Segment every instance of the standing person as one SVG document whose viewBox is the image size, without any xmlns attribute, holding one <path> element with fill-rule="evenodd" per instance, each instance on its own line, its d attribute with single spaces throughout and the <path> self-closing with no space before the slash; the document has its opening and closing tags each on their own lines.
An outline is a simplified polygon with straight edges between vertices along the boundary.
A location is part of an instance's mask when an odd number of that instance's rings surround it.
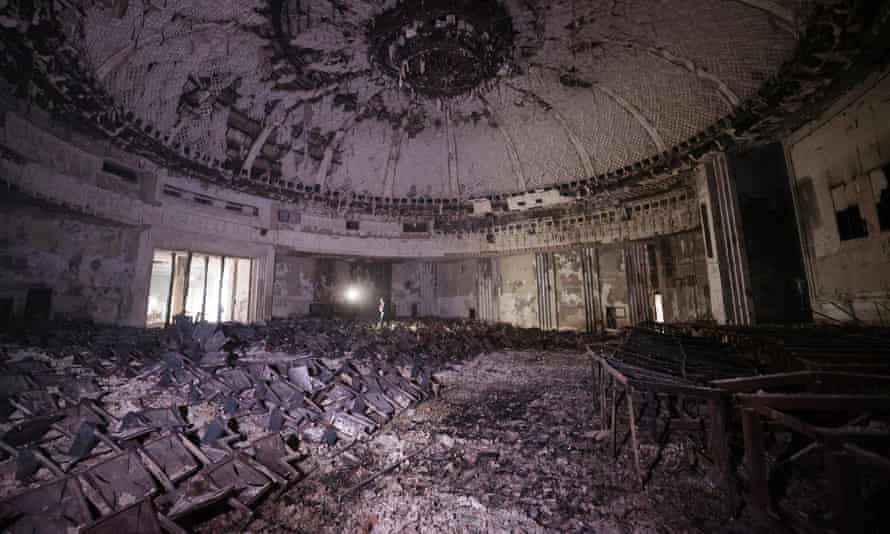
<svg viewBox="0 0 890 534">
<path fill-rule="evenodd" d="M 379 300 L 378 309 L 379 314 L 378 329 L 383 327 L 383 325 L 385 314 L 385 309 L 386 307 L 384 298 L 381 297 Z"/>
</svg>

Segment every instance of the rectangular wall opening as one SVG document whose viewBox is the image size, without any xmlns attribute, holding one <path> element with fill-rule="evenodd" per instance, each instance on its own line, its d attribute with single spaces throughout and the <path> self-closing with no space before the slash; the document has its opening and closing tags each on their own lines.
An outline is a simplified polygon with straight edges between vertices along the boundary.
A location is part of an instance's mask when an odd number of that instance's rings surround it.
<svg viewBox="0 0 890 534">
<path fill-rule="evenodd" d="M 52 309 L 52 290 L 47 288 L 33 288 L 28 289 L 26 299 L 24 317 L 27 321 L 47 321 L 51 319 Z"/>
<path fill-rule="evenodd" d="M 167 306 L 172 284 L 171 276 L 173 271 L 174 253 L 164 253 L 156 250 L 153 258 L 146 320 L 147 326 L 163 326 L 167 319 Z"/>
<path fill-rule="evenodd" d="M 868 233 L 858 205 L 852 205 L 836 212 L 836 217 L 840 240 L 844 241 L 867 237 Z"/>
<path fill-rule="evenodd" d="M 11 326 L 14 313 L 14 300 L 11 298 L 0 298 L 0 332 Z"/>
<path fill-rule="evenodd" d="M 605 312 L 606 320 L 606 329 L 617 329 L 618 326 L 617 321 L 617 315 L 618 315 L 616 307 L 606 307 L 606 314 Z"/>
<path fill-rule="evenodd" d="M 855 187 L 849 187 L 845 184 L 839 184 L 830 189 L 832 201 L 836 216 L 836 221 L 839 237 L 841 241 L 845 241 L 867 237 L 868 233 L 867 227 L 859 207 L 857 191 Z"/>
<path fill-rule="evenodd" d="M 196 321 L 219 322 L 247 322 L 252 298 L 251 283 L 253 271 L 253 259 L 226 257 L 188 251 L 154 250 L 151 279 L 148 299 L 146 325 L 150 327 L 161 327 L 171 323 L 174 317 L 183 314 Z"/>
<path fill-rule="evenodd" d="M 656 249 L 656 245 L 653 243 L 646 243 L 646 256 L 651 287 L 656 288 L 660 287 L 660 283 L 658 267 L 658 261 Z"/>
<path fill-rule="evenodd" d="M 874 192 L 879 222 L 879 227 L 881 232 L 890 230 L 890 185 L 887 178 L 890 173 L 890 165 L 888 165 L 878 171 L 872 173 L 872 187 Z"/>
<path fill-rule="evenodd" d="M 702 223 L 704 242 L 705 240 L 706 253 L 708 258 L 713 259 L 714 257 L 713 247 L 711 239 L 711 232 L 709 214 L 707 205 L 704 203 L 700 203 L 700 208 Z"/>
</svg>

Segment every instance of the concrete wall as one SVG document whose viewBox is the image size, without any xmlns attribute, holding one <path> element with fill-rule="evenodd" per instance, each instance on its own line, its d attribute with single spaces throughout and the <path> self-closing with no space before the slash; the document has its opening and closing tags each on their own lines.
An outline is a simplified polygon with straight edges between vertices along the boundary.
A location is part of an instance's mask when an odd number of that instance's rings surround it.
<svg viewBox="0 0 890 534">
<path fill-rule="evenodd" d="M 575 250 L 555 253 L 556 275 L 556 294 L 558 318 L 558 330 L 572 330 L 585 331 L 587 322 L 581 260 L 579 252 Z"/>
<path fill-rule="evenodd" d="M 627 278 L 624 261 L 625 257 L 622 245 L 608 245 L 598 248 L 599 260 L 598 264 L 600 276 L 600 298 L 604 309 L 615 308 L 617 317 L 616 326 L 620 328 L 630 325 L 630 312 L 628 298 Z"/>
<path fill-rule="evenodd" d="M 392 299 L 399 317 L 411 317 L 416 309 L 418 316 L 433 316 L 468 319 L 474 312 L 476 318 L 482 320 L 494 320 L 494 317 L 484 317 L 480 308 L 479 292 L 480 288 L 491 288 L 489 284 L 479 284 L 479 278 L 484 274 L 478 259 L 471 259 L 449 262 L 430 262 L 422 261 L 393 263 L 392 268 Z M 487 279 L 492 282 L 491 273 L 487 273 Z"/>
<path fill-rule="evenodd" d="M 727 156 L 737 195 L 749 272 L 749 286 L 754 308 L 753 319 L 759 324 L 794 323 L 807 322 L 810 317 L 802 255 L 784 153 L 780 143 L 729 152 Z"/>
<path fill-rule="evenodd" d="M 301 207 L 170 174 L 145 159 L 116 150 L 110 143 L 94 141 L 56 124 L 39 110 L 0 98 L 0 144 L 10 149 L 0 156 L 0 177 L 24 191 L 80 212 L 95 214 L 118 222 L 183 229 L 224 238 L 274 246 L 310 254 L 326 254 L 394 259 L 442 259 L 446 257 L 515 254 L 557 246 L 566 247 L 578 244 L 615 243 L 688 230 L 699 225 L 694 197 L 684 188 L 628 203 L 634 217 L 622 218 L 623 209 L 607 208 L 591 211 L 586 217 L 542 218 L 536 221 L 494 227 L 496 239 L 489 243 L 486 230 L 465 234 L 405 234 L 399 222 L 367 215 L 360 218 L 360 230 L 347 230 L 345 217 L 328 212 L 312 213 Z M 105 161 L 121 162 L 138 175 L 139 184 L 130 184 L 102 170 Z M 229 201 L 255 209 L 251 214 L 230 211 Z M 287 222 L 279 222 L 279 211 L 288 213 Z M 167 194 L 170 189 L 182 191 L 179 197 Z M 208 197 L 214 199 L 210 206 L 205 203 Z"/>
<path fill-rule="evenodd" d="M 791 135 L 785 143 L 790 168 L 812 304 L 817 320 L 826 316 L 840 320 L 856 319 L 869 322 L 890 322 L 890 231 L 879 229 L 877 202 L 886 183 L 886 169 L 890 159 L 890 71 L 873 76 L 842 99 L 817 120 Z M 835 208 L 857 205 L 867 231 L 867 236 L 841 241 Z"/>
<path fill-rule="evenodd" d="M 497 269 L 497 258 L 488 257 L 477 260 L 477 274 L 476 278 L 477 288 L 477 318 L 485 322 L 495 323 L 500 321 L 498 299 L 498 287 L 499 283 Z"/>
<path fill-rule="evenodd" d="M 476 283 L 477 265 L 475 260 L 464 260 L 453 262 L 436 263 L 436 291 L 437 315 L 441 317 L 456 318 L 469 318 L 471 309 L 475 310 L 477 303 L 476 295 L 477 287 Z"/>
<path fill-rule="evenodd" d="M 784 153 L 779 143 L 738 148 L 727 153 L 709 154 L 698 167 L 696 184 L 701 221 L 701 244 L 704 249 L 704 272 L 699 285 L 709 289 L 710 311 L 704 318 L 722 324 L 745 325 L 755 323 L 766 324 L 806 322 L 809 318 L 804 269 Z"/>
<path fill-rule="evenodd" d="M 723 153 L 714 153 L 705 157 L 697 169 L 697 188 L 706 249 L 706 261 L 712 316 L 718 324 L 747 325 L 753 323 L 753 305 L 748 256 L 745 246 L 744 232 L 735 181 L 730 171 L 727 156 Z"/>
<path fill-rule="evenodd" d="M 94 320 L 103 323 L 124 322 L 135 307 L 144 306 L 146 302 L 135 300 L 133 291 L 140 240 L 140 229 L 84 216 L 78 216 L 8 191 L 0 196 L 0 299 L 12 298 L 16 316 L 23 314 L 28 289 L 44 288 L 52 290 L 52 315 L 58 317 Z"/>
<path fill-rule="evenodd" d="M 420 309 L 423 304 L 423 300 L 421 292 L 424 267 L 424 262 L 405 262 L 393 264 L 392 269 L 392 298 L 395 311 L 397 317 L 408 317 L 412 316 L 412 310 L 416 310 L 420 315 Z"/>
<path fill-rule="evenodd" d="M 409 316 L 412 303 L 436 316 L 466 318 L 474 308 L 480 320 L 498 321 L 525 327 L 542 328 L 542 312 L 551 317 L 543 327 L 579 331 L 604 328 L 607 308 L 614 309 L 617 329 L 631 324 L 625 250 L 631 244 L 598 246 L 590 250 L 578 248 L 546 254 L 526 254 L 453 262 L 405 262 L 392 265 L 393 299 L 401 316 Z M 654 292 L 663 294 L 666 321 L 702 321 L 711 319 L 706 267 L 701 232 L 692 231 L 633 243 L 652 253 L 657 271 L 645 269 L 644 306 L 654 306 Z M 483 295 L 490 287 L 492 310 L 483 316 Z M 542 299 L 547 299 L 550 304 L 541 307 Z M 424 293 L 423 289 L 429 287 L 435 290 Z M 585 266 L 585 255 L 590 259 Z"/>
<path fill-rule="evenodd" d="M 275 257 L 275 272 L 272 293 L 272 317 L 279 318 L 307 316 L 310 312 L 310 305 L 314 303 L 338 308 L 342 312 L 370 316 L 376 314 L 378 299 L 382 297 L 391 302 L 391 268 L 390 263 L 350 261 L 341 258 L 308 256 L 285 250 L 278 250 Z M 349 287 L 359 288 L 359 300 L 354 302 L 346 300 L 345 295 Z"/>
<path fill-rule="evenodd" d="M 309 314 L 310 304 L 316 300 L 317 270 L 317 261 L 313 258 L 280 252 L 276 254 L 274 283 L 273 288 L 273 317 L 279 318 L 304 316 Z"/>
<path fill-rule="evenodd" d="M 686 190 L 672 191 L 650 199 L 632 201 L 630 219 L 614 209 L 604 209 L 584 217 L 541 221 L 534 233 L 525 224 L 499 228 L 493 244 L 483 234 L 402 236 L 393 221 L 362 220 L 360 231 L 347 231 L 344 218 L 326 214 L 293 213 L 286 222 L 279 222 L 279 211 L 291 205 L 172 175 L 136 156 L 121 153 L 106 143 L 95 143 L 70 130 L 62 130 L 38 112 L 0 101 L 0 145 L 6 148 L 0 156 L 0 176 L 6 183 L 50 205 L 65 207 L 68 212 L 110 222 L 112 227 L 140 228 L 132 236 L 133 275 L 129 295 L 119 297 L 117 323 L 144 325 L 153 249 L 160 248 L 253 258 L 257 263 L 252 319 L 306 314 L 310 302 L 336 302 L 346 284 L 360 280 L 369 285 L 371 298 L 392 296 L 398 314 L 408 316 L 416 303 L 421 315 L 468 317 L 474 308 L 479 318 L 485 307 L 485 318 L 533 327 L 540 326 L 534 252 L 545 250 L 571 250 L 586 242 L 605 250 L 602 291 L 604 306 L 626 306 L 626 283 L 619 253 L 622 241 L 681 231 L 697 224 L 693 195 Z M 565 292 L 558 294 L 559 324 L 572 329 L 581 325 L 578 283 L 578 264 L 574 251 L 553 254 Z M 126 165 L 138 175 L 135 181 L 123 180 L 102 170 L 105 161 L 113 161 Z M 380 259 L 369 265 L 335 258 L 349 256 Z M 483 254 L 493 259 L 484 278 L 477 258 Z M 488 295 L 480 306 L 480 290 Z"/>
<path fill-rule="evenodd" d="M 501 321 L 522 327 L 534 328 L 539 327 L 537 286 L 534 255 L 527 254 L 498 258 L 498 274 L 500 282 L 500 290 L 498 296 L 499 316 Z"/>
<path fill-rule="evenodd" d="M 419 317 L 436 315 L 438 308 L 436 300 L 436 264 L 429 262 L 399 262 L 392 265 L 392 300 L 395 311 L 396 317 L 412 317 L 416 313 Z"/>
<path fill-rule="evenodd" d="M 711 320 L 709 292 L 703 240 L 700 230 L 667 236 L 663 236 L 653 241 L 654 246 L 649 250 L 654 250 L 657 257 L 658 275 L 657 283 L 653 283 L 652 288 L 663 295 L 663 304 L 666 322 L 686 322 Z"/>
</svg>

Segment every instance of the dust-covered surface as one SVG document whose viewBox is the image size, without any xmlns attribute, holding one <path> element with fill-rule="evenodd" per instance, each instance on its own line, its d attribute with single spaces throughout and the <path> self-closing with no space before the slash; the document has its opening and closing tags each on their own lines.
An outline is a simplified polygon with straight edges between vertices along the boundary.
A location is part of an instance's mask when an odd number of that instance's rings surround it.
<svg viewBox="0 0 890 534">
<path fill-rule="evenodd" d="M 723 498 L 681 443 L 666 447 L 645 490 L 639 490 L 626 446 L 615 461 L 593 410 L 588 362 L 582 354 L 532 351 L 491 353 L 437 374 L 443 385 L 441 395 L 399 415 L 368 441 L 359 443 L 316 464 L 316 470 L 276 500 L 264 503 L 247 529 L 257 532 L 650 532 L 759 532 L 758 527 L 743 514 L 734 519 Z M 220 532 L 235 519 L 228 515 L 204 526 L 203 532 Z M 643 445 L 643 459 L 654 460 L 655 446 Z"/>
<path fill-rule="evenodd" d="M 385 447 L 387 465 L 400 462 L 407 455 L 422 458 L 402 440 L 398 424 L 391 432 L 392 421 L 437 393 L 441 386 L 431 375 L 482 354 L 511 347 L 558 347 L 579 350 L 598 336 L 530 330 L 472 322 L 429 320 L 389 324 L 385 329 L 367 323 L 332 320 L 299 320 L 243 325 L 212 325 L 180 318 L 167 330 L 143 330 L 79 324 L 33 325 L 0 337 L 0 526 L 39 534 L 81 528 L 93 521 L 128 512 L 123 507 L 139 502 L 190 529 L 222 514 L 210 529 L 233 530 L 245 520 L 226 511 L 250 512 L 263 497 L 274 503 L 289 487 L 315 471 L 323 474 L 333 459 L 352 462 L 344 467 L 354 477 L 358 465 L 375 465 L 366 441 L 379 434 L 376 447 Z M 71 488 L 85 495 L 71 494 L 70 510 L 59 503 Z M 345 477 L 337 487 L 347 489 L 352 483 Z"/>
</svg>

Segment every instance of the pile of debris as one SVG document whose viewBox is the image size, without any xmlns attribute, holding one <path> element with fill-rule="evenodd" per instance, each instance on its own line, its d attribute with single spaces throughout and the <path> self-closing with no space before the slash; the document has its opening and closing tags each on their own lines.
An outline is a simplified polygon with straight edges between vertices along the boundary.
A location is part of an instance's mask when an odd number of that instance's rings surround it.
<svg viewBox="0 0 890 534">
<path fill-rule="evenodd" d="M 743 496 L 754 514 L 769 525 L 803 531 L 822 531 L 827 525 L 838 532 L 885 532 L 888 514 L 885 502 L 890 490 L 890 395 L 886 394 L 890 385 L 882 331 L 829 329 L 838 337 L 806 336 L 813 328 L 746 327 L 742 328 L 672 325 L 649 325 L 628 330 L 622 341 L 600 344 L 591 353 L 600 424 L 605 435 L 611 438 L 612 454 L 618 456 L 619 448 L 629 443 L 639 484 L 646 485 L 668 440 L 678 434 L 698 452 L 709 466 L 731 510 Z"/>
<path fill-rule="evenodd" d="M 296 320 L 249 325 L 212 325 L 181 320 L 166 330 L 99 328 L 74 325 L 19 334 L 0 345 L 0 513 L 0 529 L 11 532 L 57 532 L 75 529 L 90 533 L 180 531 L 226 508 L 250 513 L 256 502 L 304 476 L 310 459 L 330 447 L 342 447 L 373 434 L 403 410 L 437 392 L 434 373 L 452 363 L 503 347 L 580 348 L 588 341 L 583 335 L 545 333 L 469 322 L 426 321 L 375 329 L 371 324 L 315 320 Z"/>
<path fill-rule="evenodd" d="M 687 447 L 673 444 L 664 450 L 656 473 L 644 492 L 627 473 L 632 461 L 628 453 L 615 459 L 603 445 L 607 436 L 595 431 L 596 416 L 592 406 L 588 358 L 576 352 L 526 351 L 495 351 L 466 363 L 457 370 L 438 373 L 444 393 L 400 414 L 374 437 L 322 462 L 319 468 L 280 498 L 267 501 L 257 509 L 250 531 L 270 534 L 285 532 L 341 533 L 521 532 L 526 533 L 563 532 L 620 533 L 691 532 L 756 533 L 749 521 L 729 521 L 730 515 L 723 511 L 722 496 L 701 473 L 697 461 L 687 456 Z M 237 521 L 235 513 L 199 526 L 199 533 L 224 532 Z"/>
</svg>

